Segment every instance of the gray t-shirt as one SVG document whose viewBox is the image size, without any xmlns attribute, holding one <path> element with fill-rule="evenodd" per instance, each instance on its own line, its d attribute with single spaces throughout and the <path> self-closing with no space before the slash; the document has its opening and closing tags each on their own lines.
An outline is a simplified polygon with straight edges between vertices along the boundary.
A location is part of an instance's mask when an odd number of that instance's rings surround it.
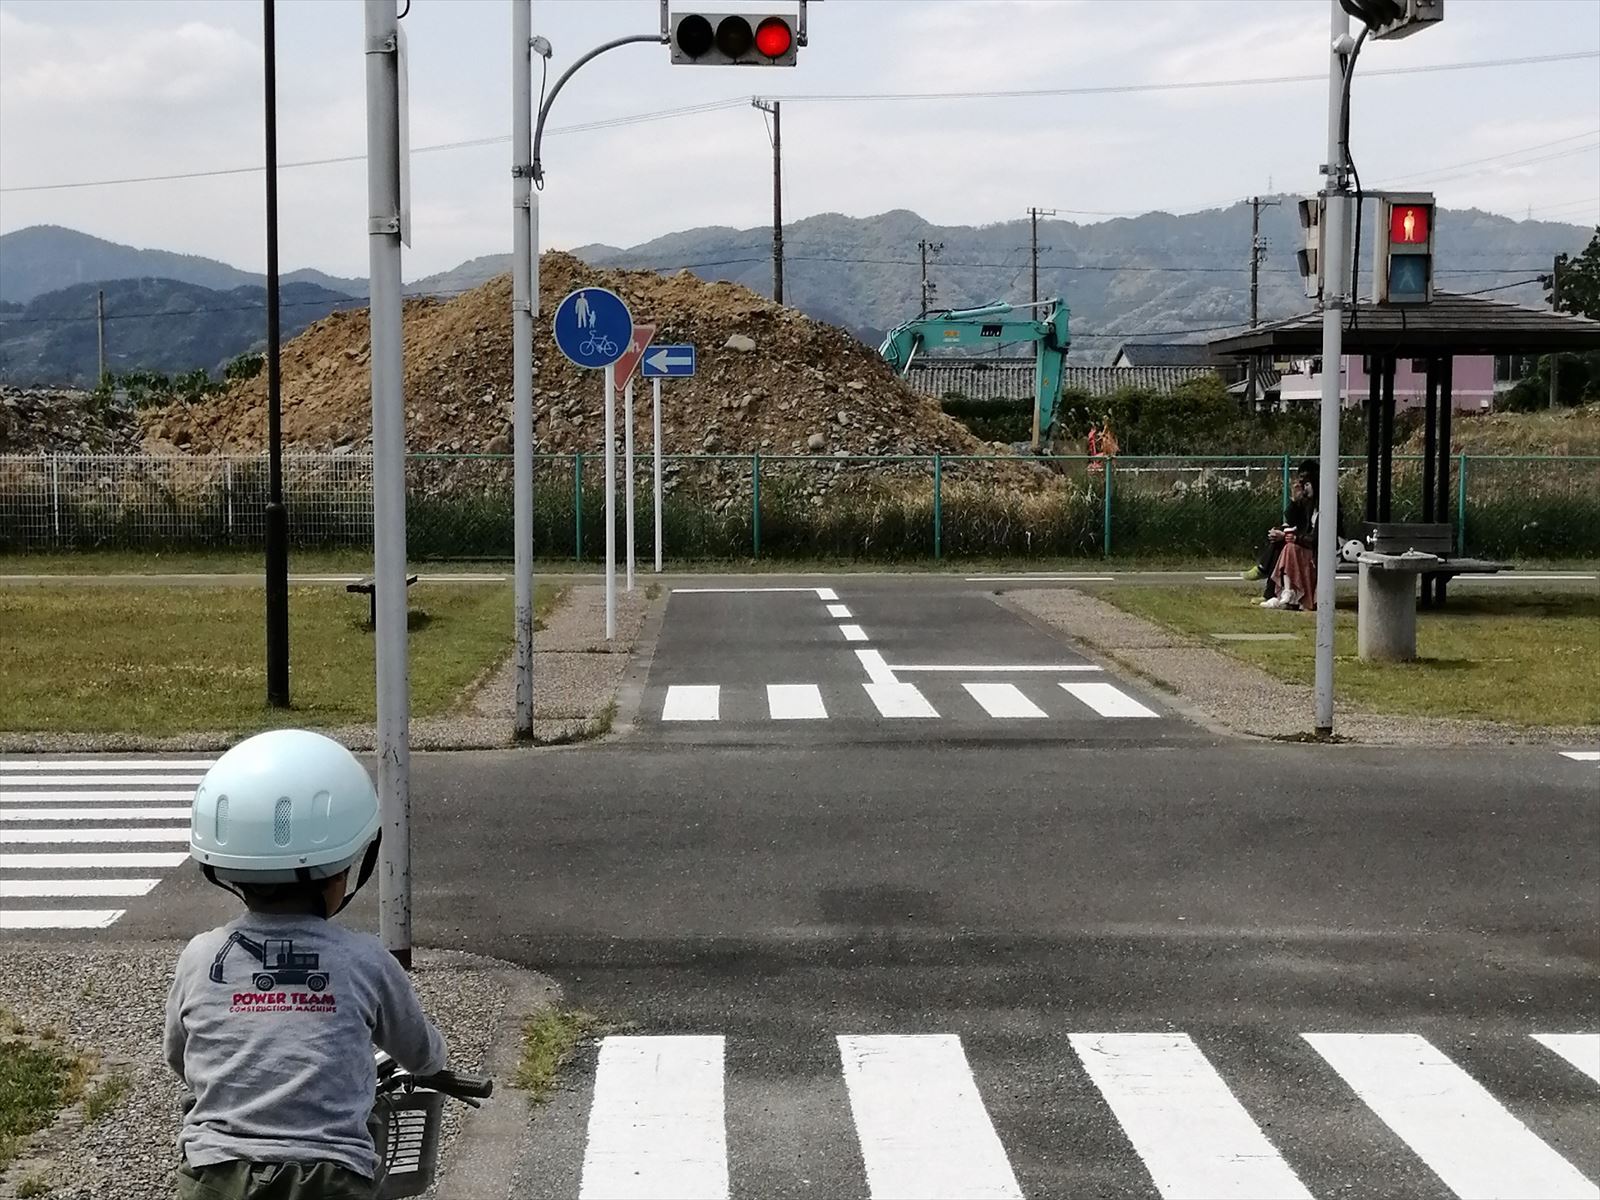
<svg viewBox="0 0 1600 1200">
<path fill-rule="evenodd" d="M 167 1002 L 164 1047 L 166 1060 L 196 1097 L 179 1134 L 179 1149 L 193 1167 L 239 1159 L 258 1162 L 331 1161 L 372 1179 L 378 1163 L 366 1122 L 373 1106 L 376 1078 L 372 1047 L 382 1048 L 406 1068 L 422 1075 L 442 1070 L 448 1062 L 443 1037 L 427 1019 L 406 973 L 377 939 L 308 914 L 283 915 L 248 912 L 231 923 L 193 938 L 181 954 Z"/>
</svg>

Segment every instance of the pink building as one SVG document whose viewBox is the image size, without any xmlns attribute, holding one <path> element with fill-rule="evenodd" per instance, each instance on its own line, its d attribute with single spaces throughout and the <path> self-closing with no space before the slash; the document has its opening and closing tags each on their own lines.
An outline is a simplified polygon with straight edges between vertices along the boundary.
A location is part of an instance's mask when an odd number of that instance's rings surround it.
<svg viewBox="0 0 1600 1200">
<path fill-rule="evenodd" d="M 1484 412 L 1493 408 L 1495 397 L 1515 383 L 1504 362 L 1498 371 L 1496 356 L 1456 356 L 1453 365 L 1452 392 L 1454 412 Z M 1278 398 L 1287 406 L 1320 402 L 1322 383 L 1321 362 L 1319 358 L 1292 358 L 1283 364 Z M 1396 366 L 1394 389 L 1397 410 L 1423 407 L 1426 393 L 1426 362 L 1422 359 L 1400 358 Z M 1346 407 L 1360 407 L 1369 394 L 1368 360 L 1363 356 L 1346 354 L 1341 385 L 1342 404 Z"/>
</svg>

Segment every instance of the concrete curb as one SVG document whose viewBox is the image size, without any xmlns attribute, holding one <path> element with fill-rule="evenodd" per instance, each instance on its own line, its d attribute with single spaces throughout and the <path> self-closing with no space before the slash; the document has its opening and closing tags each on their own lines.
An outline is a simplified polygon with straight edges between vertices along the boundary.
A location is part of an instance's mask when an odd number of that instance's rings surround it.
<svg viewBox="0 0 1600 1200">
<path fill-rule="evenodd" d="M 509 1200 L 515 1189 L 519 1166 L 528 1149 L 529 1107 L 527 1095 L 511 1086 L 522 1056 L 522 1027 L 528 1018 L 555 1007 L 560 997 L 560 987 L 548 978 L 526 969 L 508 968 L 499 974 L 506 988 L 506 1001 L 499 1015 L 491 1048 L 482 1070 L 495 1079 L 495 1095 L 479 1109 L 469 1109 L 427 1196 L 442 1200 Z"/>
</svg>

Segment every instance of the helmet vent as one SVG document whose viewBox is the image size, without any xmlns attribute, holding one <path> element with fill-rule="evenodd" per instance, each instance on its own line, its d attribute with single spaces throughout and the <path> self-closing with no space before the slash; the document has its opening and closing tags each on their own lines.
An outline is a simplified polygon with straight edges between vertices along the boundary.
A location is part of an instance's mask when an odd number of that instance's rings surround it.
<svg viewBox="0 0 1600 1200">
<path fill-rule="evenodd" d="M 227 825 L 229 806 L 229 798 L 225 795 L 218 799 L 215 810 L 214 823 L 214 837 L 217 845 L 225 845 L 227 840 Z"/>
<path fill-rule="evenodd" d="M 292 810 L 292 801 L 285 796 L 276 801 L 274 817 L 274 840 L 277 846 L 286 846 L 290 843 L 291 832 L 290 821 Z"/>
</svg>

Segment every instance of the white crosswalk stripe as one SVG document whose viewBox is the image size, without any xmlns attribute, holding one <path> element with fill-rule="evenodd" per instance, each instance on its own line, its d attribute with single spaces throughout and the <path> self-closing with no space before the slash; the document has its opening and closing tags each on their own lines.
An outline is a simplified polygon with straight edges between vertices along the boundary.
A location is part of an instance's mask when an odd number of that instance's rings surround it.
<svg viewBox="0 0 1600 1200">
<path fill-rule="evenodd" d="M 161 881 L 151 870 L 172 870 L 187 862 L 188 821 L 194 790 L 213 760 L 185 758 L 108 758 L 13 758 L 0 760 L 0 901 L 0 927 L 9 930 L 95 930 L 107 928 L 123 916 L 126 908 L 87 907 L 86 902 L 125 902 L 151 893 Z"/>
<path fill-rule="evenodd" d="M 964 688 L 989 716 L 996 718 L 1045 718 L 1047 714 L 1025 696 L 1017 685 L 1006 683 L 965 683 Z"/>
<path fill-rule="evenodd" d="M 671 684 L 660 690 L 646 709 L 665 723 L 748 723 L 762 721 L 864 721 L 914 719 L 1005 721 L 1055 718 L 1093 721 L 1161 717 L 1160 713 L 1108 681 L 1084 683 L 1053 679 L 1050 670 L 1022 673 L 1020 668 L 998 678 L 963 678 L 961 672 L 938 673 L 934 667 L 917 684 L 901 679 L 873 651 L 862 651 L 869 682 L 822 684 L 793 682 L 729 685 L 705 684 Z"/>
<path fill-rule="evenodd" d="M 1562 1057 L 1575 1067 L 1600 1084 L 1600 1033 L 1581 1034 L 1534 1034 L 1534 1039 Z"/>
<path fill-rule="evenodd" d="M 1133 1033 L 1129 1034 L 1072 1034 L 1070 1042 L 1128 1135 L 1163 1197 L 1203 1197 L 1216 1200 L 1310 1200 L 1310 1194 L 1191 1039 L 1184 1034 Z"/>
<path fill-rule="evenodd" d="M 1561 752 L 1562 756 L 1574 761 L 1586 763 L 1594 763 L 1600 767 L 1600 750 L 1594 751 L 1567 751 Z"/>
<path fill-rule="evenodd" d="M 955 1035 L 840 1036 L 837 1040 L 871 1196 L 876 1200 L 1020 1200 L 1022 1193 L 981 1100 L 960 1042 Z"/>
<path fill-rule="evenodd" d="M 1543 1200 L 1600 1200 L 1600 1190 L 1532 1132 L 1468 1074 L 1419 1035 L 1403 1034 L 1305 1034 L 1306 1039 L 1349 1084 L 1354 1091 L 1462 1200 L 1499 1200 L 1506 1197 L 1537 1197 Z"/>
<path fill-rule="evenodd" d="M 1059 1111 L 1041 1112 L 1033 1101 L 1018 1108 L 1006 1074 L 1018 1061 L 973 1062 L 959 1035 L 941 1033 L 837 1035 L 838 1077 L 774 1074 L 767 1052 L 718 1035 L 606 1036 L 598 1046 L 577 1194 L 585 1200 L 758 1196 L 740 1176 L 751 1164 L 746 1106 L 784 1113 L 797 1171 L 804 1171 L 809 1139 L 820 1135 L 831 1145 L 841 1121 L 853 1130 L 864 1186 L 831 1185 L 876 1200 L 1007 1200 L 1068 1193 L 1045 1189 L 1027 1171 L 1042 1168 L 1081 1185 L 1072 1195 L 1108 1195 L 1095 1172 L 1116 1169 L 1117 1195 L 1157 1195 L 1166 1200 L 1301 1200 L 1330 1193 L 1316 1176 L 1349 1154 L 1372 1194 L 1434 1196 L 1438 1185 L 1419 1185 L 1416 1157 L 1457 1197 L 1598 1197 L 1595 1185 L 1429 1041 L 1411 1034 L 1300 1034 L 1328 1064 L 1319 1072 L 1284 1072 L 1276 1097 L 1264 1101 L 1258 1077 L 1254 1112 L 1247 1110 L 1205 1050 L 1182 1032 L 1062 1033 Z M 1353 1133 L 1350 1146 L 1306 1144 L 1306 1128 L 1284 1114 L 1328 1103 L 1348 1110 L 1348 1088 L 1388 1129 L 1394 1143 L 1375 1156 L 1367 1134 Z M 1535 1039 L 1592 1076 L 1599 1073 L 1600 1033 L 1518 1037 L 1510 1051 L 1539 1069 Z M 1109 1120 L 1131 1148 L 1134 1177 L 1107 1161 L 1105 1147 L 1079 1146 L 1074 1137 Z M 768 1191 L 782 1166 L 764 1158 L 754 1169 Z M 1006 1119 L 1020 1113 L 1027 1123 L 1008 1153 Z M 1319 1124 L 1317 1138 L 1344 1137 L 1342 1123 Z M 1600 1154 L 1600 1127 L 1584 1152 L 1592 1163 Z M 1575 1074 L 1577 1095 L 1588 1097 L 1588 1081 Z M 730 1078 L 742 1099 L 729 1110 Z M 1041 1128 L 1063 1140 L 1039 1145 Z M 795 1194 L 819 1184 L 808 1174 Z"/>
<path fill-rule="evenodd" d="M 580 1193 L 582 1200 L 721 1200 L 729 1195 L 724 1108 L 724 1040 L 721 1036 L 621 1037 L 605 1037 L 600 1048 Z"/>
</svg>

